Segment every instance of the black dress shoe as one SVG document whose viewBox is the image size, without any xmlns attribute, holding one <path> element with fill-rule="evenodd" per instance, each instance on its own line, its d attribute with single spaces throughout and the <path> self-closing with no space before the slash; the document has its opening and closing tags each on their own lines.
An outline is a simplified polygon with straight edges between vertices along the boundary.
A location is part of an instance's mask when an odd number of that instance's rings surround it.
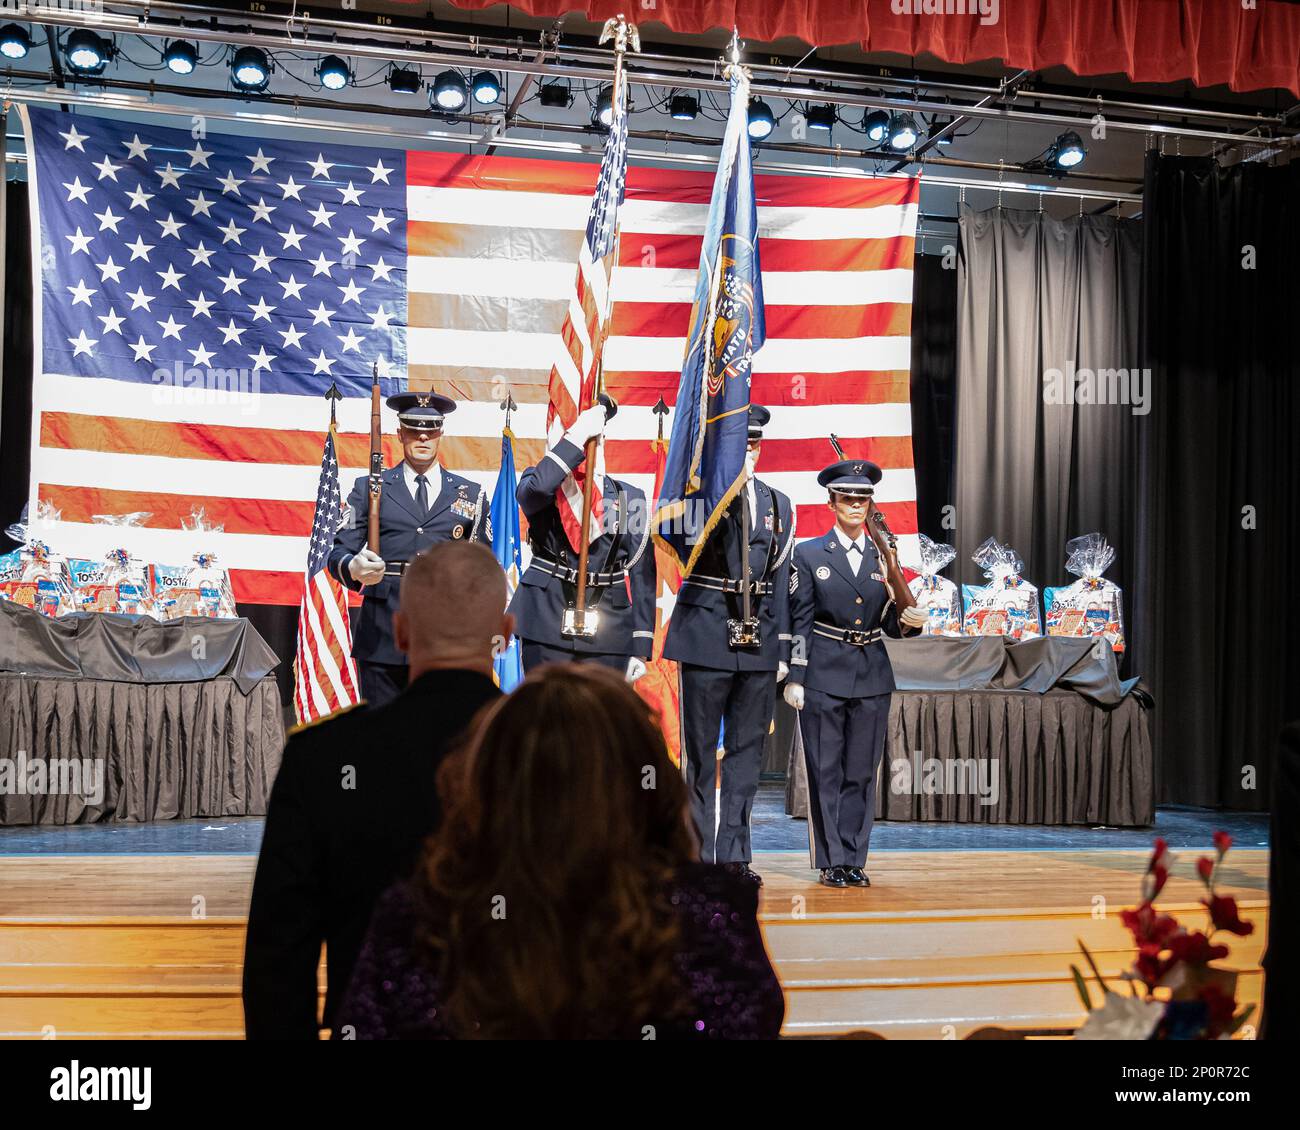
<svg viewBox="0 0 1300 1130">
<path fill-rule="evenodd" d="M 848 884 L 844 868 L 836 866 L 821 869 L 819 875 L 819 882 L 823 885 L 836 888 L 845 888 Z"/>
<path fill-rule="evenodd" d="M 748 862 L 743 861 L 727 862 L 723 865 L 727 871 L 739 877 L 747 880 L 758 886 L 763 886 L 763 881 L 760 875 L 753 870 Z"/>
<path fill-rule="evenodd" d="M 868 887 L 871 885 L 869 877 L 865 873 L 863 869 L 859 867 L 848 867 L 842 869 L 844 873 L 846 881 L 849 885 Z"/>
</svg>

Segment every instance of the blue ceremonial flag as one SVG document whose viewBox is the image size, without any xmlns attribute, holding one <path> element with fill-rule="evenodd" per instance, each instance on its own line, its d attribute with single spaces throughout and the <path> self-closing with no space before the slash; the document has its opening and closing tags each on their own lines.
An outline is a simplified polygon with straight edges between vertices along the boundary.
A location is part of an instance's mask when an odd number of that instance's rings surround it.
<svg viewBox="0 0 1300 1130">
<path fill-rule="evenodd" d="M 766 334 L 748 121 L 749 80 L 740 66 L 731 66 L 730 71 L 730 110 L 703 240 L 686 349 L 677 396 L 664 478 L 656 513 L 660 539 L 676 554 L 686 575 L 690 573 L 709 534 L 742 484 L 747 443 L 752 361 Z"/>
<path fill-rule="evenodd" d="M 492 500 L 490 519 L 493 552 L 506 573 L 508 582 L 508 600 L 513 597 L 521 574 L 520 553 L 520 523 L 516 492 L 517 487 L 513 446 L 513 434 L 508 427 L 503 430 L 500 468 Z M 507 647 L 494 658 L 494 671 L 497 682 L 503 692 L 510 692 L 523 678 L 520 642 L 517 637 L 512 637 Z"/>
</svg>

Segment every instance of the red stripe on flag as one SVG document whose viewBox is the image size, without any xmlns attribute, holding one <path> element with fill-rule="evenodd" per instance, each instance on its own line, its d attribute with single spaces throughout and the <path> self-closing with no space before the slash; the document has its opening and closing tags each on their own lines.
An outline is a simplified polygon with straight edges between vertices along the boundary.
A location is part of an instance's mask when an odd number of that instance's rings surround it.
<svg viewBox="0 0 1300 1130">
<path fill-rule="evenodd" d="M 412 186 L 440 186 L 590 197 L 594 191 L 599 170 L 597 164 L 539 159 L 407 151 L 407 185 Z M 882 178 L 858 180 L 762 174 L 754 176 L 755 196 L 759 206 L 837 207 L 852 208 L 907 203 L 915 189 L 910 178 Z M 690 171 L 637 166 L 627 168 L 626 199 L 644 198 L 707 205 L 711 199 L 715 170 Z"/>
</svg>

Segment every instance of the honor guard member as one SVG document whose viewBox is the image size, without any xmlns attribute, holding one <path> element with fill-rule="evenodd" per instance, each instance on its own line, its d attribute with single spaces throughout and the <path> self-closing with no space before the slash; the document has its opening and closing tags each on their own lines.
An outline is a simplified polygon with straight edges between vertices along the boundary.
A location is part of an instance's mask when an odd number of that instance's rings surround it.
<svg viewBox="0 0 1300 1130">
<path fill-rule="evenodd" d="M 596 633 L 591 637 L 563 634 L 565 612 L 575 608 L 578 554 L 570 545 L 556 501 L 563 482 L 584 460 L 587 440 L 602 437 L 606 422 L 617 413 L 617 402 L 601 393 L 599 403 L 584 411 L 537 465 L 523 472 L 517 487 L 517 499 L 528 520 L 532 557 L 508 609 L 515 617 L 525 671 L 547 662 L 593 661 L 618 669 L 632 683 L 643 675 L 653 650 L 656 578 L 654 552 L 649 550 L 650 524 L 646 497 L 640 489 L 604 475 L 604 533 L 589 545 L 585 605 L 587 616 L 596 615 Z"/>
<path fill-rule="evenodd" d="M 790 629 L 790 669 L 783 697 L 798 713 L 808 781 L 810 850 L 822 883 L 834 887 L 871 885 L 864 870 L 874 815 L 877 772 L 884 748 L 894 677 L 882 636 L 913 635 L 926 622 L 926 613 L 912 605 L 899 616 L 887 578 L 886 555 L 892 552 L 882 534 L 868 521 L 874 488 L 882 476 L 876 464 L 861 460 L 843 460 L 823 469 L 817 481 L 829 490 L 828 508 L 835 514 L 835 525 L 827 535 L 804 541 L 795 547 L 789 581 Z"/>
<path fill-rule="evenodd" d="M 401 577 L 408 563 L 434 543 L 455 539 L 492 541 L 483 487 L 441 468 L 437 460 L 445 415 L 455 410 L 455 401 L 435 393 L 405 393 L 386 398 L 387 406 L 397 412 L 404 457 L 398 465 L 382 473 L 379 547 L 366 546 L 369 503 L 369 476 L 358 477 L 348 498 L 349 516 L 337 533 L 328 561 L 329 572 L 348 589 L 366 592 L 353 636 L 352 655 L 357 662 L 362 696 L 370 705 L 381 705 L 397 696 L 407 685 L 407 661 L 394 642 L 392 618 L 398 608 Z"/>
<path fill-rule="evenodd" d="M 692 815 L 701 841 L 703 862 L 716 862 L 760 884 L 762 879 L 751 870 L 750 815 L 759 780 L 762 751 L 773 717 L 777 681 L 785 675 L 781 654 L 788 637 L 788 578 L 795 526 L 791 500 L 753 476 L 770 412 L 759 404 L 749 406 L 746 483 L 707 538 L 692 573 L 681 584 L 669 624 L 663 656 L 680 664 L 680 709 L 685 772 Z M 749 554 L 751 615 L 758 622 L 753 644 L 737 643 L 732 632 L 743 619 L 742 552 Z M 725 720 L 724 755 L 721 765 L 720 815 L 715 819 L 716 752 Z M 749 543 L 742 548 L 742 506 L 748 507 Z"/>
</svg>

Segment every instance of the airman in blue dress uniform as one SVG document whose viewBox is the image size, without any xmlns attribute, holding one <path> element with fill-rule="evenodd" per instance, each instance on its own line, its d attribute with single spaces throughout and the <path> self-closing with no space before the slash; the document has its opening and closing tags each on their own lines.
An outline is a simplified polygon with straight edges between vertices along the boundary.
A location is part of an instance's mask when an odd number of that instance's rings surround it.
<svg viewBox="0 0 1300 1130">
<path fill-rule="evenodd" d="M 357 663 L 362 696 L 370 705 L 382 705 L 398 695 L 407 684 L 407 659 L 395 644 L 392 619 L 399 606 L 400 579 L 408 563 L 435 543 L 455 539 L 491 542 L 489 511 L 482 486 L 440 468 L 437 459 L 445 416 L 456 409 L 456 402 L 439 394 L 410 392 L 387 397 L 387 406 L 397 412 L 404 460 L 382 474 L 379 547 L 366 546 L 369 506 L 369 476 L 358 477 L 350 493 L 344 525 L 337 531 L 327 565 L 332 576 L 347 588 L 366 593 L 353 636 L 352 654 Z"/>
<path fill-rule="evenodd" d="M 759 780 L 762 751 L 773 717 L 776 688 L 786 666 L 780 657 L 788 635 L 788 577 L 796 523 L 789 498 L 753 477 L 770 412 L 760 405 L 750 406 L 747 463 L 750 478 L 706 541 L 696 566 L 680 585 L 666 637 L 663 656 L 679 663 L 683 762 L 692 814 L 701 843 L 702 861 L 723 864 L 758 883 L 762 881 L 751 869 L 750 815 Z M 731 646 L 728 622 L 742 618 L 741 505 L 749 507 L 750 521 L 751 613 L 758 620 L 758 640 L 754 646 Z M 715 818 L 716 754 L 720 730 L 725 721 L 725 755 L 721 765 L 720 816 Z"/>
<path fill-rule="evenodd" d="M 567 476 L 584 462 L 586 441 L 603 435 L 605 423 L 617 413 L 617 402 L 601 393 L 598 404 L 580 414 L 571 428 L 551 446 L 541 461 L 521 474 L 516 497 L 528 521 L 532 557 L 508 609 L 516 618 L 516 634 L 522 642 L 522 660 L 525 671 L 545 662 L 592 661 L 618 669 L 631 683 L 644 674 L 652 654 L 654 638 L 656 574 L 647 501 L 642 490 L 605 474 L 604 478 L 604 531 L 589 547 L 585 608 L 597 615 L 595 636 L 565 635 L 561 629 L 566 610 L 575 607 L 578 553 L 572 548 L 561 521 L 556 495 Z"/>
<path fill-rule="evenodd" d="M 900 616 L 883 561 L 893 550 L 868 520 L 875 486 L 883 476 L 879 467 L 865 460 L 842 460 L 822 470 L 817 481 L 828 489 L 835 525 L 828 534 L 797 544 L 789 577 L 790 632 L 790 669 L 783 698 L 798 711 L 808 780 L 810 853 L 822 883 L 833 887 L 870 886 L 864 870 L 873 822 L 879 763 L 884 749 L 894 677 L 882 636 L 914 635 L 925 622 L 925 614 L 912 605 L 910 593 L 902 599 L 907 606 Z"/>
</svg>

